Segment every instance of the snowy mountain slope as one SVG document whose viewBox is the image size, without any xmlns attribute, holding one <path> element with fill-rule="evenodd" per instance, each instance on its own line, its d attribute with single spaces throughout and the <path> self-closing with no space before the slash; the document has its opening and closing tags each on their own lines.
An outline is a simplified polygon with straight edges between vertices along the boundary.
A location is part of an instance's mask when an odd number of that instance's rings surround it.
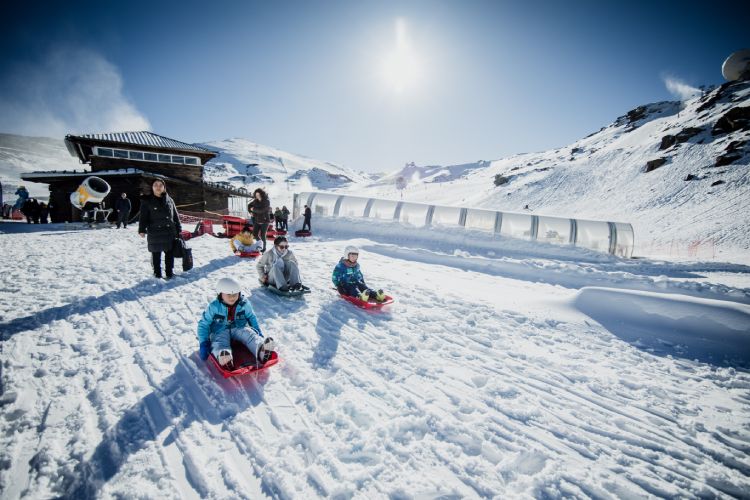
<svg viewBox="0 0 750 500">
<path fill-rule="evenodd" d="M 70 170 L 82 168 L 77 159 L 70 156 L 62 139 L 55 139 L 40 137 L 30 137 L 0 133 L 0 180 L 3 186 L 3 199 L 7 202 L 14 202 L 16 197 L 14 193 L 19 185 L 25 185 L 32 197 L 41 197 L 45 199 L 49 196 L 49 191 L 46 185 L 24 182 L 20 180 L 21 173 L 39 170 Z"/>
<path fill-rule="evenodd" d="M 200 145 L 218 152 L 219 156 L 206 164 L 205 175 L 206 179 L 215 182 L 227 182 L 237 187 L 245 187 L 252 191 L 255 187 L 264 187 L 270 194 L 276 204 L 278 199 L 291 205 L 291 191 L 326 190 L 345 186 L 365 184 L 370 179 L 363 174 L 330 163 L 312 159 L 286 152 L 239 138 L 208 142 Z"/>
<path fill-rule="evenodd" d="M 738 82 L 713 89 L 684 103 L 666 102 L 639 107 L 597 132 L 566 147 L 546 152 L 521 154 L 491 162 L 490 166 L 470 170 L 461 179 L 450 178 L 445 182 L 411 182 L 402 193 L 405 200 L 515 211 L 521 211 L 527 204 L 534 213 L 582 218 L 625 221 L 635 225 L 636 255 L 664 255 L 663 248 L 674 242 L 685 250 L 691 243 L 715 246 L 718 256 L 748 262 L 750 235 L 746 229 L 750 223 L 750 120 L 743 117 L 750 105 L 750 82 Z M 366 192 L 373 196 L 396 198 L 401 196 L 393 180 L 391 185 L 372 185 Z M 436 167 L 411 168 L 412 178 L 423 177 Z M 665 164 L 646 173 L 647 163 L 662 158 Z M 727 133 L 727 114 L 738 129 Z M 496 187 L 495 176 L 502 176 L 506 182 Z"/>
<path fill-rule="evenodd" d="M 3 498 L 140 496 L 166 498 L 467 497 L 741 497 L 750 489 L 750 421 L 748 329 L 750 272 L 744 266 L 724 266 L 741 288 L 714 286 L 702 275 L 716 264 L 674 264 L 576 256 L 569 250 L 559 259 L 456 251 L 450 242 L 414 249 L 388 240 L 357 238 L 346 224 L 330 225 L 327 238 L 291 241 L 312 294 L 300 300 L 285 299 L 256 288 L 254 262 L 228 255 L 227 241 L 206 236 L 192 240 L 196 268 L 170 282 L 150 280 L 145 244 L 132 229 L 91 231 L 4 223 L 0 226 L 0 272 L 7 278 L 0 290 L 1 361 L 0 490 Z M 257 376 L 225 381 L 196 356 L 195 326 L 219 276 L 234 275 L 248 288 L 263 330 L 278 340 L 281 363 Z M 344 245 L 352 243 L 362 247 L 360 261 L 369 284 L 394 292 L 396 303 L 382 313 L 367 313 L 336 297 L 329 276 Z M 710 337 L 687 326 L 697 320 L 712 325 Z"/>
</svg>

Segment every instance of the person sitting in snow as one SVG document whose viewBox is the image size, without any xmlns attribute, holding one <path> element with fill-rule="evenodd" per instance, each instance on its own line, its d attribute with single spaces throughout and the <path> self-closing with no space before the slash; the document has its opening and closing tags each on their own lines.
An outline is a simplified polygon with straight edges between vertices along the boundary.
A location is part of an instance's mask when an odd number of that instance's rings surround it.
<svg viewBox="0 0 750 500">
<path fill-rule="evenodd" d="M 262 246 L 262 242 L 256 241 L 253 237 L 252 230 L 249 225 L 245 225 L 238 234 L 233 237 L 230 241 L 230 246 L 234 255 L 239 255 L 243 252 L 259 252 Z"/>
<path fill-rule="evenodd" d="M 359 266 L 358 259 L 359 252 L 357 248 L 353 246 L 347 246 L 344 252 L 344 255 L 333 270 L 332 279 L 334 285 L 340 294 L 353 297 L 357 297 L 366 303 L 372 296 L 377 302 L 383 302 L 386 297 L 382 289 L 375 291 L 369 288 L 365 283 L 364 278 Z"/>
<path fill-rule="evenodd" d="M 242 342 L 255 357 L 259 363 L 264 363 L 269 360 L 275 348 L 274 340 L 270 337 L 266 337 L 262 333 L 250 302 L 241 295 L 241 289 L 239 283 L 233 279 L 225 277 L 219 280 L 216 287 L 217 298 L 209 304 L 198 323 L 197 332 L 201 360 L 206 360 L 212 353 L 222 367 L 231 367 L 233 359 L 231 344 L 232 340 Z"/>
<path fill-rule="evenodd" d="M 262 258 L 258 262 L 256 266 L 259 276 L 260 282 L 265 285 L 271 285 L 282 291 L 293 291 L 297 290 L 308 291 L 309 288 L 301 283 L 297 259 L 289 248 L 289 244 L 285 236 L 279 236 L 274 241 L 274 246 L 263 254 Z"/>
</svg>

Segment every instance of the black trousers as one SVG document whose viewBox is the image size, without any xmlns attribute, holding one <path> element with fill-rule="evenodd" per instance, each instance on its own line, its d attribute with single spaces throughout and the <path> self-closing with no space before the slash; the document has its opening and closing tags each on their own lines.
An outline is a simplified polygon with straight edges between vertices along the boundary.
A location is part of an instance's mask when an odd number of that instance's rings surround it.
<svg viewBox="0 0 750 500">
<path fill-rule="evenodd" d="M 123 224 L 123 227 L 127 227 L 129 212 L 125 212 L 121 211 L 118 213 L 117 220 L 117 228 L 120 228 L 120 224 Z"/>
<path fill-rule="evenodd" d="M 261 240 L 263 244 L 262 251 L 265 252 L 266 248 L 266 236 L 268 227 L 268 223 L 257 223 L 253 225 L 253 237 L 257 240 Z"/>
<path fill-rule="evenodd" d="M 164 253 L 165 268 L 166 276 L 173 276 L 174 260 L 174 255 L 171 250 Z M 153 267 L 154 275 L 161 278 L 161 256 L 162 252 L 152 252 L 152 263 Z"/>
<path fill-rule="evenodd" d="M 307 230 L 311 231 L 311 221 L 309 217 L 305 217 L 304 220 L 302 228 L 303 231 L 307 226 Z"/>
</svg>

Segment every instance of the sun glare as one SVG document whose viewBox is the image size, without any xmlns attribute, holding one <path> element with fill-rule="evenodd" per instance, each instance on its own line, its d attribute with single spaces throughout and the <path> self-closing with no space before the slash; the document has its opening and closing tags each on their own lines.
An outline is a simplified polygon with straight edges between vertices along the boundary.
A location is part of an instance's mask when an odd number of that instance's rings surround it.
<svg viewBox="0 0 750 500">
<path fill-rule="evenodd" d="M 383 75 L 386 85 L 395 92 L 400 93 L 416 86 L 418 82 L 420 69 L 418 57 L 413 48 L 408 36 L 405 21 L 399 18 L 396 22 L 396 34 L 394 48 L 384 57 L 382 67 Z"/>
</svg>

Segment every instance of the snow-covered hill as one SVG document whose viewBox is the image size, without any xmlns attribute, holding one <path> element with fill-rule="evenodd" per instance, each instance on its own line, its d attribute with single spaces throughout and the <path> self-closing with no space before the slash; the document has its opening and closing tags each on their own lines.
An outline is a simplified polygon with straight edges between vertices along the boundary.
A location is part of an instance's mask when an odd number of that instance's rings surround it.
<svg viewBox="0 0 750 500">
<path fill-rule="evenodd" d="M 219 156 L 206 164 L 205 173 L 206 179 L 215 182 L 225 182 L 237 187 L 245 187 L 252 191 L 255 187 L 263 187 L 268 191 L 274 203 L 291 203 L 291 193 L 308 190 L 328 190 L 345 187 L 361 186 L 370 181 L 369 176 L 334 164 L 304 157 L 252 142 L 245 139 L 235 138 L 225 140 L 209 142 L 200 145 L 219 153 Z"/>
<path fill-rule="evenodd" d="M 447 242 L 411 248 L 407 229 L 390 239 L 362 238 L 348 231 L 377 234 L 369 220 L 353 227 L 320 220 L 322 238 L 293 239 L 291 244 L 312 293 L 298 300 L 280 297 L 258 288 L 253 262 L 230 255 L 227 240 L 205 235 L 191 241 L 196 267 L 168 282 L 150 278 L 149 255 L 135 228 L 91 230 L 75 226 L 0 222 L 0 357 L 0 496 L 4 498 L 550 498 L 744 498 L 750 490 L 750 372 L 750 292 L 750 268 L 706 263 L 676 264 L 642 260 L 626 261 L 565 248 L 559 256 L 524 258 L 524 252 L 481 251 Z M 263 331 L 277 340 L 281 363 L 258 375 L 225 380 L 197 356 L 196 323 L 221 276 L 234 276 L 246 287 Z M 330 272 L 347 244 L 360 246 L 360 261 L 369 285 L 388 289 L 397 301 L 382 313 L 368 313 L 339 298 L 331 287 Z M 712 283 L 715 277 L 735 285 Z"/>
<path fill-rule="evenodd" d="M 75 158 L 71 157 L 66 148 L 62 138 L 58 139 L 39 137 L 31 137 L 0 133 L 0 180 L 3 186 L 3 199 L 7 202 L 13 203 L 15 199 L 14 193 L 19 185 L 23 184 L 29 191 L 31 196 L 46 199 L 50 193 L 46 185 L 20 181 L 22 173 L 40 170 L 69 170 L 85 168 Z"/>
<path fill-rule="evenodd" d="M 712 249 L 718 258 L 738 259 L 750 254 L 750 142 L 750 81 L 721 85 L 685 102 L 664 102 L 638 107 L 597 132 L 568 146 L 551 151 L 521 154 L 495 161 L 444 167 L 407 165 L 402 171 L 368 187 L 364 192 L 376 196 L 415 201 L 518 211 L 527 206 L 535 213 L 583 218 L 626 221 L 634 224 L 637 255 L 669 254 L 664 249 L 704 248 L 703 257 L 712 257 Z M 398 176 L 410 181 L 402 191 L 398 189 Z"/>
</svg>

